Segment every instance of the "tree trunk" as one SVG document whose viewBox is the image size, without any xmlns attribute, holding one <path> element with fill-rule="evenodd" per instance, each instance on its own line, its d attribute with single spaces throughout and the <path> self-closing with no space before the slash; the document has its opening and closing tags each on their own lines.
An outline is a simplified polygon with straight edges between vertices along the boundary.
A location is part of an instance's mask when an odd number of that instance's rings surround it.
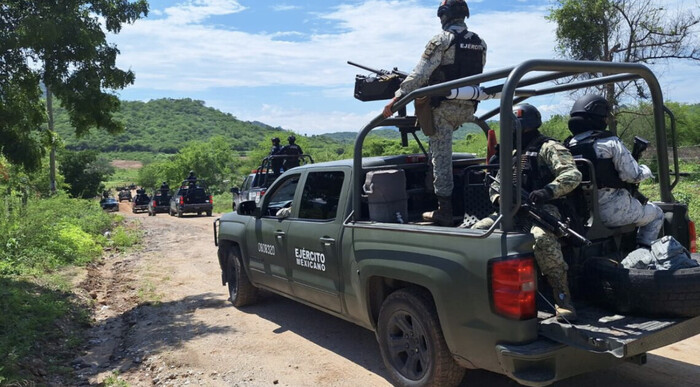
<svg viewBox="0 0 700 387">
<path fill-rule="evenodd" d="M 617 121 L 616 110 L 617 102 L 615 98 L 615 84 L 610 83 L 606 85 L 606 98 L 609 104 L 611 111 L 610 116 L 608 120 L 608 127 L 611 132 L 615 135 L 617 135 Z"/>
<path fill-rule="evenodd" d="M 46 100 L 48 120 L 48 129 L 50 137 L 50 169 L 49 173 L 50 183 L 50 191 L 52 195 L 56 193 L 56 153 L 54 133 L 54 121 L 53 117 L 52 94 L 49 86 L 47 84 L 46 89 Z"/>
</svg>

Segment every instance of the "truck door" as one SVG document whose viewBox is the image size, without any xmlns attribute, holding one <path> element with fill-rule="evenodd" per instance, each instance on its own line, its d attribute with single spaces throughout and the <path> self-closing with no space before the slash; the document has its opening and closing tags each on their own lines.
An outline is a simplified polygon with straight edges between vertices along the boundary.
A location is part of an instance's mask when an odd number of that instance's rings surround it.
<svg viewBox="0 0 700 387">
<path fill-rule="evenodd" d="M 289 266 L 287 258 L 288 246 L 288 232 L 290 225 L 290 220 L 275 216 L 279 210 L 286 207 L 290 207 L 295 195 L 300 178 L 300 174 L 294 174 L 285 177 L 266 194 L 261 202 L 261 217 L 255 219 L 254 232 L 248 234 L 250 238 L 247 243 L 249 250 L 251 274 L 256 282 L 260 282 L 272 288 L 291 294 Z"/>
<path fill-rule="evenodd" d="M 299 200 L 294 203 L 300 203 L 292 211 L 291 227 L 289 229 L 288 261 L 292 275 L 292 287 L 295 295 L 317 305 L 337 312 L 341 310 L 340 241 L 343 222 L 347 206 L 343 205 L 347 200 L 349 184 L 349 174 L 341 169 L 318 172 L 310 171 L 306 176 Z"/>
</svg>

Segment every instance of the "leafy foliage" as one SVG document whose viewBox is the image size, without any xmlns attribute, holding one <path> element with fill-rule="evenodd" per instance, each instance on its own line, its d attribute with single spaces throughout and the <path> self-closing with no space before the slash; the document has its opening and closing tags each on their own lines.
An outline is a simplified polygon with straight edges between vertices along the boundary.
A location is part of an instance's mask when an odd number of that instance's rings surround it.
<svg viewBox="0 0 700 387">
<path fill-rule="evenodd" d="M 556 34 L 559 52 L 562 56 L 577 60 L 592 60 L 614 62 L 655 64 L 677 59 L 700 61 L 700 40 L 697 33 L 697 27 L 700 23 L 700 15 L 687 7 L 674 13 L 660 0 L 557 0 L 548 17 L 557 24 Z M 604 92 L 606 99 L 616 110 L 627 96 L 649 99 L 646 83 L 638 80 L 600 86 L 597 92 Z M 610 126 L 616 128 L 617 122 L 612 120 Z M 586 74 L 582 77 L 598 76 L 596 74 Z"/>
<path fill-rule="evenodd" d="M 0 124 L 0 147 L 8 159 L 32 169 L 37 169 L 42 152 L 36 133 L 46 119 L 40 108 L 40 81 L 45 86 L 49 95 L 55 94 L 65 109 L 76 134 L 83 134 L 93 127 L 103 128 L 112 133 L 122 131 L 122 124 L 112 118 L 112 113 L 119 108 L 118 96 L 103 90 L 118 90 L 134 82 L 134 74 L 130 71 L 123 71 L 115 66 L 118 48 L 107 43 L 102 21 L 108 32 L 118 33 L 123 23 L 132 23 L 149 12 L 146 0 L 65 0 L 61 1 L 17 0 L 6 0 L 0 8 L 1 31 L 0 42 L 0 61 L 3 65 L 0 80 L 0 89 L 3 95 L 0 116 L 9 116 L 9 120 Z M 54 140 L 51 135 L 47 142 L 53 145 Z M 49 131 L 52 124 L 49 118 Z"/>
<path fill-rule="evenodd" d="M 69 186 L 68 192 L 74 197 L 79 198 L 90 198 L 100 194 L 104 187 L 103 181 L 114 173 L 114 169 L 104 157 L 98 157 L 98 152 L 94 151 L 86 151 L 76 152 L 64 151 L 61 155 L 61 160 L 60 169 L 65 177 L 65 181 Z"/>
</svg>

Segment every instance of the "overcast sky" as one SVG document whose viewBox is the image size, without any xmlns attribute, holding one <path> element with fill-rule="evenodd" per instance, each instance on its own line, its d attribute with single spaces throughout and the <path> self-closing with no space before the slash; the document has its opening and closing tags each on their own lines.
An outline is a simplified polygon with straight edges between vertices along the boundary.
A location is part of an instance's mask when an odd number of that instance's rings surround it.
<svg viewBox="0 0 700 387">
<path fill-rule="evenodd" d="M 394 68 L 409 71 L 415 66 L 428 40 L 441 30 L 439 20 L 435 15 L 439 0 L 282 0 L 150 0 L 149 16 L 123 28 L 120 34 L 109 38 L 121 51 L 118 61 L 119 68 L 129 68 L 136 73 L 136 83 L 119 93 L 122 99 L 144 101 L 160 98 L 193 98 L 247 121 L 255 120 L 305 134 L 317 134 L 340 131 L 357 131 L 379 113 L 385 102 L 362 103 L 352 97 L 355 74 L 366 72 L 345 64 L 349 60 L 378 68 Z M 527 59 L 540 58 L 556 58 L 554 32 L 555 26 L 545 20 L 552 0 L 470 0 L 469 4 L 472 16 L 467 22 L 469 29 L 479 34 L 488 44 L 487 71 L 513 66 Z M 674 62 L 654 68 L 660 79 L 666 100 L 694 103 L 700 102 L 697 81 L 700 77 L 700 63 Z M 545 115 L 566 114 L 571 103 L 565 94 L 531 99 Z M 663 3 L 672 6 L 698 11 L 698 0 L 671 0 Z M 477 115 L 496 107 L 494 100 L 481 104 Z"/>
</svg>

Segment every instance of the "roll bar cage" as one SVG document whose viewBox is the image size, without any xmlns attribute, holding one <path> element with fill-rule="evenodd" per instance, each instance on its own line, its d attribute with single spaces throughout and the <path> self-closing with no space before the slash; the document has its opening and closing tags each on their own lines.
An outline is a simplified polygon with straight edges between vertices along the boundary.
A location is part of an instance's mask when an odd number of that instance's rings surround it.
<svg viewBox="0 0 700 387">
<path fill-rule="evenodd" d="M 591 61 L 574 61 L 543 59 L 533 59 L 515 66 L 425 87 L 413 91 L 394 103 L 392 113 L 404 109 L 412 101 L 419 97 L 444 95 L 451 89 L 503 79 L 503 84 L 484 88 L 489 93 L 501 92 L 500 107 L 488 112 L 476 120 L 484 130 L 484 121 L 500 113 L 500 168 L 506 170 L 517 169 L 515 183 L 511 174 L 502 174 L 500 207 L 501 219 L 501 230 L 505 232 L 515 231 L 514 217 L 521 204 L 519 195 L 514 195 L 512 190 L 505 187 L 521 186 L 521 165 L 514 166 L 511 157 L 513 148 L 512 129 L 514 124 L 512 114 L 502 114 L 502 112 L 511 112 L 514 104 L 520 103 L 530 97 L 543 95 L 618 82 L 641 79 L 645 81 L 649 88 L 653 105 L 659 180 L 661 201 L 673 202 L 672 188 L 677 184 L 679 173 L 675 129 L 675 119 L 670 111 L 664 106 L 662 92 L 657 78 L 648 67 L 640 64 Z M 361 206 L 362 167 L 362 148 L 365 140 L 370 131 L 381 126 L 395 126 L 405 118 L 385 118 L 380 114 L 363 127 L 356 137 L 353 158 L 353 212 L 351 216 L 354 222 L 359 215 Z M 670 176 L 664 113 L 668 113 L 671 118 L 675 176 L 674 184 L 670 184 Z M 606 75 L 600 77 L 559 85 L 541 85 L 540 89 L 523 88 L 583 73 L 588 74 L 598 73 Z M 523 79 L 529 72 L 548 72 L 548 73 Z M 508 205 L 516 200 L 514 206 Z"/>
</svg>

